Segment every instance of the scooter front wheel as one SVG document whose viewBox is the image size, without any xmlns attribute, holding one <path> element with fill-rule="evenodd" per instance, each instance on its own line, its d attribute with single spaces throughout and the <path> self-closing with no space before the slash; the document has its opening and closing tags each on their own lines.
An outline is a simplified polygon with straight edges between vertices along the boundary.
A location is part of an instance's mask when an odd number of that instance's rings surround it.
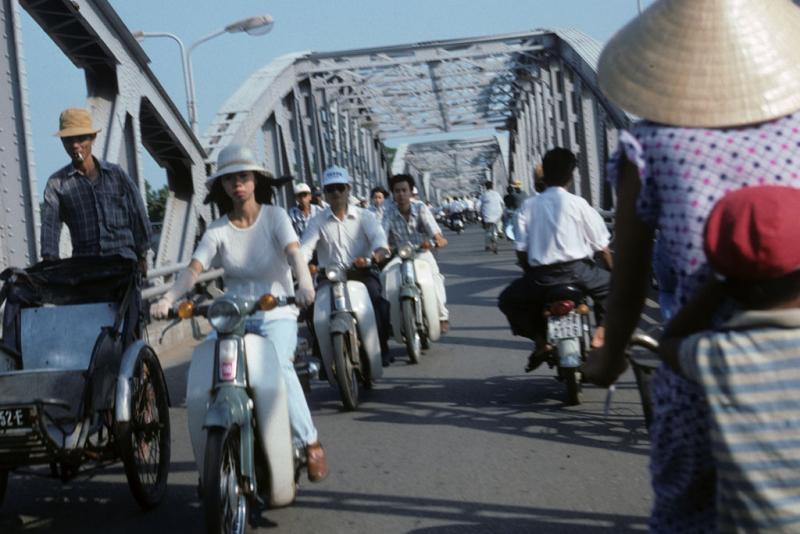
<svg viewBox="0 0 800 534">
<path fill-rule="evenodd" d="M 210 534 L 244 534 L 246 527 L 249 503 L 243 489 L 239 484 L 241 480 L 240 435 L 237 426 L 228 429 L 216 428 L 209 428 L 205 452 L 203 503 L 206 522 L 206 531 Z"/>
<path fill-rule="evenodd" d="M 352 348 L 341 333 L 337 333 L 332 335 L 332 342 L 334 357 L 335 374 L 344 407 L 349 411 L 355 410 L 358 404 L 359 387 L 355 370 L 352 364 L 351 355 Z"/>
<path fill-rule="evenodd" d="M 403 324 L 406 349 L 411 362 L 415 364 L 419 363 L 421 355 L 421 340 L 416 327 L 414 303 L 411 299 L 402 300 L 401 308 L 401 312 L 403 319 Z"/>
</svg>

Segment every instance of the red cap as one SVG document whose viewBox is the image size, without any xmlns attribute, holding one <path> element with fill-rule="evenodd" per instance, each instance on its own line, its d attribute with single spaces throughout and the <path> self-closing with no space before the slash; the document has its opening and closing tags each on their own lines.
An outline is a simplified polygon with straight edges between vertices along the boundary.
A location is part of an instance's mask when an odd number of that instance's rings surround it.
<svg viewBox="0 0 800 534">
<path fill-rule="evenodd" d="M 706 223 L 704 238 L 705 252 L 709 263 L 715 271 L 728 278 L 746 281 L 758 281 L 777 278 L 800 269 L 800 193 L 800 189 L 781 186 L 759 186 L 743 188 L 725 195 L 714 207 Z"/>
</svg>

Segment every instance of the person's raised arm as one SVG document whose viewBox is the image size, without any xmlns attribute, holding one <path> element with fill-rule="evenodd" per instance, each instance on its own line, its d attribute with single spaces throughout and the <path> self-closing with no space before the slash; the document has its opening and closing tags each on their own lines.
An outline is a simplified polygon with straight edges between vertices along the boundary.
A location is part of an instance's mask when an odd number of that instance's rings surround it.
<svg viewBox="0 0 800 534">
<path fill-rule="evenodd" d="M 585 379 L 594 384 L 606 387 L 615 382 L 626 368 L 625 351 L 627 344 L 639 321 L 648 290 L 654 231 L 640 220 L 636 212 L 636 204 L 642 186 L 637 167 L 625 159 L 621 165 L 617 195 L 615 252 L 616 256 L 612 273 L 610 292 L 607 302 L 605 340 L 603 347 L 591 353 L 583 369 Z"/>
</svg>

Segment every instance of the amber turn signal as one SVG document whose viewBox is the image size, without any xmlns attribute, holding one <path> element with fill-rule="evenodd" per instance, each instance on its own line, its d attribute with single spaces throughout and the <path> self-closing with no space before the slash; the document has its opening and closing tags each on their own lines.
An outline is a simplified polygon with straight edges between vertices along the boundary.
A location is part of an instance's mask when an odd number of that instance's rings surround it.
<svg viewBox="0 0 800 534">
<path fill-rule="evenodd" d="M 309 271 L 311 275 L 317 274 L 318 272 L 318 266 L 315 264 L 309 264 Z"/>
<path fill-rule="evenodd" d="M 367 266 L 367 262 L 366 258 L 360 256 L 354 259 L 354 265 L 358 268 L 363 268 Z"/>
<path fill-rule="evenodd" d="M 430 250 L 431 248 L 431 244 L 428 240 L 424 240 L 421 244 L 420 247 L 421 249 L 426 250 Z"/>
<path fill-rule="evenodd" d="M 274 309 L 278 304 L 276 297 L 271 294 L 264 294 L 258 301 L 258 308 L 263 311 L 268 311 Z"/>
<path fill-rule="evenodd" d="M 194 304 L 190 301 L 184 301 L 179 304 L 177 313 L 179 318 L 184 319 L 188 319 L 193 317 L 194 313 Z"/>
<path fill-rule="evenodd" d="M 586 304 L 579 304 L 576 309 L 576 312 L 581 315 L 588 315 L 590 310 L 589 306 Z"/>
</svg>

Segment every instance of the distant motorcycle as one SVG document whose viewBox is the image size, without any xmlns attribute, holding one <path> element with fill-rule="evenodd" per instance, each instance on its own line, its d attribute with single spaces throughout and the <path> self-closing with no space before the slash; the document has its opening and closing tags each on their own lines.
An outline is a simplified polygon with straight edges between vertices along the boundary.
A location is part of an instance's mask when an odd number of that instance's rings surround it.
<svg viewBox="0 0 800 534">
<path fill-rule="evenodd" d="M 448 224 L 449 229 L 457 233 L 457 234 L 461 234 L 464 230 L 465 226 L 462 214 L 461 213 L 451 214 Z"/>
<path fill-rule="evenodd" d="M 319 346 L 326 375 L 331 385 L 339 389 L 344 407 L 348 410 L 356 409 L 359 399 L 359 382 L 366 389 L 370 389 L 374 380 L 382 376 L 383 370 L 376 318 L 366 286 L 360 282 L 348 279 L 346 266 L 329 266 L 320 272 L 328 287 L 321 286 L 317 291 L 314 309 L 314 328 Z M 372 268 L 371 260 L 359 256 L 350 268 L 361 269 Z"/>
<path fill-rule="evenodd" d="M 404 344 L 412 363 L 419 363 L 422 351 L 428 349 L 431 341 L 436 341 L 440 338 L 439 306 L 433 274 L 427 262 L 417 258 L 418 254 L 430 253 L 431 244 L 427 241 L 418 247 L 408 243 L 398 249 L 397 256 L 388 263 L 382 272 L 382 282 L 385 298 L 390 302 L 390 318 L 393 332 L 397 341 Z"/>
</svg>

